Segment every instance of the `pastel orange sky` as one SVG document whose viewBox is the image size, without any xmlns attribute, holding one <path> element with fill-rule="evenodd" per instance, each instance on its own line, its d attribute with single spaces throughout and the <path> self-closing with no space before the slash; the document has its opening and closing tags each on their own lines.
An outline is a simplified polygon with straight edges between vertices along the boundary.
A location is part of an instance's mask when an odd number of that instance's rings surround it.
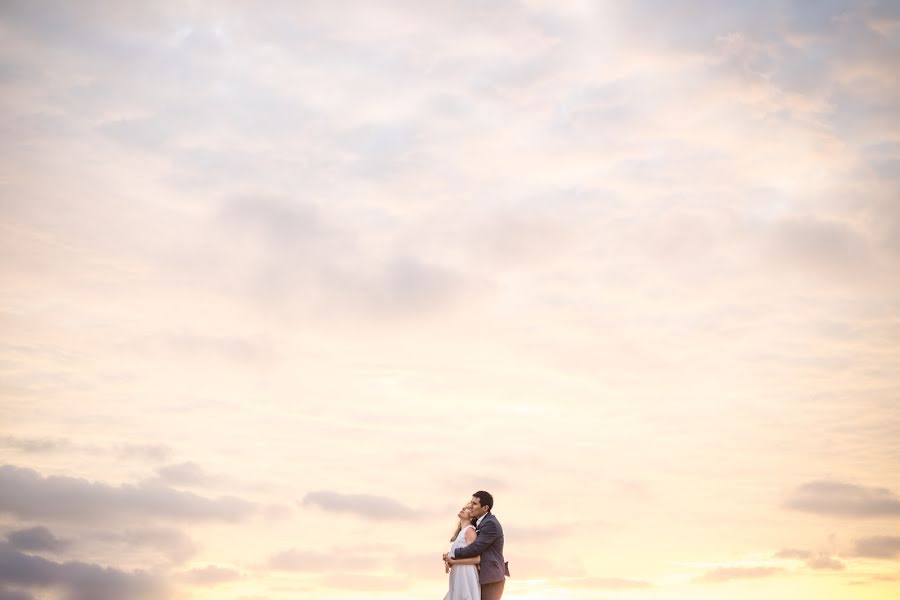
<svg viewBox="0 0 900 600">
<path fill-rule="evenodd" d="M 311 2 L 40 2 L 4 0 L 0 16 L 0 600 L 440 599 L 448 587 L 441 560 L 459 507 L 479 488 L 492 492 L 506 534 L 507 600 L 900 599 L 900 3 L 872 0 L 721 2 L 683 1 Z"/>
</svg>

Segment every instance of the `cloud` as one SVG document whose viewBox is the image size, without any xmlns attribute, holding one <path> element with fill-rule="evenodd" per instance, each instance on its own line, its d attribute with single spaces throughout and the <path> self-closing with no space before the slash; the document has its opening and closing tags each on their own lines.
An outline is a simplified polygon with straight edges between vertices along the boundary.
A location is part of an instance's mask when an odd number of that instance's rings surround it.
<svg viewBox="0 0 900 600">
<path fill-rule="evenodd" d="M 268 561 L 268 566 L 275 569 L 287 571 L 310 572 L 335 571 L 364 569 L 371 566 L 375 562 L 373 558 L 345 552 L 321 553 L 323 552 L 290 549 L 273 554 Z"/>
<path fill-rule="evenodd" d="M 386 260 L 375 272 L 374 276 L 368 276 L 362 280 L 367 305 L 381 313 L 402 314 L 410 312 L 415 313 L 446 305 L 463 287 L 462 276 L 450 269 L 417 257 L 399 255 Z"/>
<path fill-rule="evenodd" d="M 194 569 L 178 574 L 177 578 L 182 581 L 191 584 L 201 586 L 209 586 L 234 581 L 241 578 L 241 572 L 231 568 L 211 565 Z"/>
<path fill-rule="evenodd" d="M 0 444 L 27 454 L 36 454 L 64 452 L 69 453 L 78 452 L 88 454 L 107 454 L 111 452 L 124 459 L 132 459 L 154 461 L 166 460 L 174 452 L 168 446 L 157 444 L 120 444 L 109 447 L 102 447 L 97 445 L 79 444 L 64 438 L 50 438 L 5 436 L 0 439 Z"/>
<path fill-rule="evenodd" d="M 354 159 L 352 163 L 352 172 L 361 176 L 381 179 L 406 169 L 420 167 L 421 154 L 416 152 L 422 135 L 411 122 L 398 122 L 396 123 L 367 123 L 344 134 L 340 140 L 341 144 Z"/>
<path fill-rule="evenodd" d="M 841 570 L 845 569 L 844 563 L 837 559 L 826 556 L 818 556 L 820 557 L 813 558 L 807 561 L 807 566 L 812 569 L 817 570 Z"/>
<path fill-rule="evenodd" d="M 900 555 L 900 536 L 877 536 L 860 539 L 855 543 L 855 554 L 862 557 L 891 559 Z"/>
<path fill-rule="evenodd" d="M 230 198 L 222 202 L 214 224 L 221 227 L 230 240 L 239 240 L 243 253 L 232 262 L 252 267 L 244 272 L 246 289 L 269 302 L 279 299 L 301 300 L 308 306 L 339 306 L 359 313 L 398 316 L 421 313 L 446 306 L 459 298 L 469 287 L 462 272 L 422 252 L 415 253 L 369 242 L 369 231 L 374 224 L 391 225 L 391 219 L 377 210 L 369 209 L 351 218 L 347 218 L 312 201 L 299 198 L 260 196 Z"/>
<path fill-rule="evenodd" d="M 157 471 L 160 481 L 166 484 L 177 485 L 201 485 L 210 481 L 210 476 L 197 464 L 193 462 L 182 463 L 160 467 Z"/>
<path fill-rule="evenodd" d="M 82 539 L 86 542 L 94 540 L 117 548 L 117 552 L 121 552 L 121 547 L 130 553 L 139 548 L 146 548 L 157 551 L 176 563 L 182 563 L 194 556 L 199 551 L 193 540 L 185 533 L 177 529 L 165 527 L 129 527 L 119 531 L 98 532 L 93 531 L 83 534 Z"/>
<path fill-rule="evenodd" d="M 507 536 L 528 546 L 550 540 L 565 564 L 513 561 L 514 574 L 579 576 L 576 546 L 620 538 L 567 527 L 589 523 L 606 503 L 626 528 L 646 517 L 639 486 L 608 484 L 647 465 L 646 484 L 662 506 L 679 493 L 668 482 L 684 481 L 682 515 L 717 501 L 746 509 L 762 545 L 790 538 L 728 478 L 745 480 L 789 445 L 802 473 L 827 453 L 830 472 L 877 476 L 897 439 L 892 400 L 898 335 L 895 296 L 859 283 L 872 268 L 892 272 L 900 244 L 896 2 L 705 3 L 694 1 L 433 3 L 354 2 L 354 11 L 320 0 L 259 10 L 237 3 L 75 3 L 8 1 L 3 4 L 2 108 L 4 187 L 0 233 L 3 333 L 0 369 L 12 430 L 35 435 L 8 445 L 42 475 L 58 474 L 89 452 L 105 453 L 81 479 L 1 477 L 0 511 L 47 516 L 3 530 L 43 523 L 96 563 L 156 564 L 156 553 L 204 566 L 222 559 L 218 526 L 154 532 L 154 520 L 279 514 L 273 503 L 303 499 L 288 471 L 333 490 L 394 494 L 394 499 L 313 491 L 295 510 L 302 523 L 248 523 L 227 559 L 245 565 L 260 547 L 276 549 L 296 529 L 339 546 L 381 520 L 406 523 L 488 484 L 444 491 L 439 481 L 472 470 L 470 462 L 444 459 L 449 436 L 478 439 L 487 428 L 501 441 L 487 460 L 512 483 L 497 504 L 503 515 L 546 514 L 547 489 L 579 489 L 556 528 L 510 519 Z M 252 511 L 230 511 L 203 469 L 152 443 L 174 441 L 222 459 L 222 481 L 236 483 L 249 471 L 278 484 L 252 486 Z M 366 556 L 298 548 L 271 557 L 286 569 L 339 575 L 365 566 Z M 422 476 L 423 501 L 360 482 L 358 470 L 386 475 L 411 467 Z M 665 564 L 679 523 L 662 523 L 621 549 L 623 564 L 658 539 L 653 565 Z M 160 480 L 134 484 L 123 456 L 155 462 Z M 599 481 L 584 453 L 622 457 Z M 813 492 L 792 496 L 802 510 L 833 515 Z M 435 567 L 418 543 L 405 550 L 424 574 Z M 248 590 L 291 584 L 246 572 Z M 799 563 L 774 561 L 804 578 L 817 575 Z M 817 554 L 786 550 L 777 557 L 807 562 Z M 762 474 L 766 490 L 782 486 L 781 472 Z M 824 291 L 812 274 L 824 273 L 837 284 Z M 331 461 L 360 467 L 345 474 L 329 468 Z M 356 432 L 347 443 L 331 443 L 348 426 Z M 836 523 L 843 540 L 857 522 Z M 44 438 L 65 430 L 72 442 Z M 119 352 L 134 339 L 139 352 Z M 385 375 L 359 365 L 382 364 Z"/>
<path fill-rule="evenodd" d="M 52 534 L 50 530 L 42 526 L 38 526 L 30 528 L 14 531 L 7 534 L 7 539 L 12 547 L 18 550 L 31 551 L 38 551 L 59 552 L 65 549 L 70 543 L 59 539 Z"/>
<path fill-rule="evenodd" d="M 812 557 L 812 553 L 808 551 L 795 549 L 784 549 L 777 552 L 774 556 L 774 558 L 787 559 L 800 559 L 804 560 L 808 559 Z"/>
<path fill-rule="evenodd" d="M 354 514 L 368 519 L 383 520 L 410 520 L 418 518 L 418 512 L 393 499 L 381 496 L 344 494 L 330 491 L 316 491 L 306 494 L 302 502 L 302 506 L 314 506 L 330 512 Z"/>
<path fill-rule="evenodd" d="M 867 518 L 900 516 L 900 501 L 894 493 L 885 488 L 866 487 L 834 481 L 820 480 L 803 484 L 794 490 L 784 505 L 790 509 L 824 515 L 854 518 Z"/>
<path fill-rule="evenodd" d="M 55 438 L 26 438 L 10 436 L 3 436 L 0 441 L 5 446 L 19 451 L 25 453 L 30 453 L 37 454 L 51 452 L 67 451 L 73 449 L 74 445 L 71 441 L 65 439 Z"/>
<path fill-rule="evenodd" d="M 128 528 L 115 531 L 98 531 L 92 527 L 77 537 L 79 549 L 93 548 L 97 546 L 114 548 L 114 555 L 120 554 L 124 551 L 130 554 L 141 548 L 156 550 L 176 563 L 184 562 L 196 553 L 197 549 L 192 540 L 183 532 L 174 528 L 158 527 Z M 38 526 L 9 532 L 6 536 L 10 546 L 17 550 L 31 552 L 50 552 L 57 553 L 65 551 L 75 544 L 74 540 L 57 538 L 47 527 Z"/>
<path fill-rule="evenodd" d="M 172 448 L 161 444 L 129 444 L 118 444 L 114 449 L 117 454 L 124 458 L 135 459 L 139 459 L 151 461 L 161 461 L 166 460 L 172 455 Z"/>
<path fill-rule="evenodd" d="M 0 580 L 10 585 L 41 589 L 50 588 L 57 588 L 65 591 L 67 600 L 119 600 L 123 598 L 140 599 L 158 599 L 165 596 L 164 583 L 158 578 L 143 572 L 129 572 L 88 563 L 73 561 L 62 563 L 50 561 L 43 558 L 19 552 L 5 544 L 0 544 Z"/>
<path fill-rule="evenodd" d="M 692 581 L 696 583 L 715 583 L 746 579 L 754 579 L 770 577 L 776 575 L 783 569 L 767 567 L 720 567 L 708 572 Z"/>
<path fill-rule="evenodd" d="M 14 590 L 0 587 L 0 600 L 34 600 L 34 596 L 24 591 L 18 590 Z"/>
<path fill-rule="evenodd" d="M 213 499 L 174 489 L 152 482 L 130 485 L 113 486 L 102 483 L 62 476 L 43 477 L 34 470 L 5 465 L 0 468 L 0 510 L 27 519 L 35 518 L 104 520 L 119 516 L 142 517 L 156 517 L 187 520 L 212 520 L 235 521 L 254 513 L 255 505 L 235 497 L 225 496 Z"/>
<path fill-rule="evenodd" d="M 236 336 L 204 335 L 191 331 L 182 330 L 167 334 L 156 334 L 139 337 L 122 344 L 126 349 L 159 354 L 170 357 L 173 353 L 185 356 L 198 357 L 211 356 L 242 364 L 261 361 L 271 357 L 270 347 L 263 341 L 250 336 Z"/>
<path fill-rule="evenodd" d="M 818 218 L 802 218 L 796 217 L 776 223 L 772 230 L 772 248 L 777 258 L 800 269 L 816 269 L 842 276 L 868 270 L 872 259 L 868 245 L 868 238 L 844 222 L 822 220 Z"/>
</svg>

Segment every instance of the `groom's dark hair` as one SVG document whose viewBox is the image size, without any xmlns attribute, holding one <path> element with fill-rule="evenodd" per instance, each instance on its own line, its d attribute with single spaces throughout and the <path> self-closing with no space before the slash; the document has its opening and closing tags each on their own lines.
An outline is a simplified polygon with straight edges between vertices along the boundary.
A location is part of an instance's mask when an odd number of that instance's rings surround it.
<svg viewBox="0 0 900 600">
<path fill-rule="evenodd" d="M 478 491 L 473 493 L 473 497 L 477 497 L 482 507 L 487 507 L 490 511 L 494 504 L 493 498 L 491 494 L 485 491 Z"/>
</svg>

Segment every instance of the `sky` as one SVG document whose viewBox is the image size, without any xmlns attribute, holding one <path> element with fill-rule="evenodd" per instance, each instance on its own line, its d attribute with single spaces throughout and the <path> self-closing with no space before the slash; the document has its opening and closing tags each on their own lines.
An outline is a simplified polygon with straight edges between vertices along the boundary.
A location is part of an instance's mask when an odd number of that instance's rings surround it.
<svg viewBox="0 0 900 600">
<path fill-rule="evenodd" d="M 900 47 L 900 3 L 888 1 L 542 1 L 70 2 L 3 0 L 0 17 L 0 600 L 441 599 L 448 588 L 442 562 L 459 508 L 480 488 L 493 493 L 512 574 L 503 597 L 510 600 L 900 599 Z"/>
</svg>

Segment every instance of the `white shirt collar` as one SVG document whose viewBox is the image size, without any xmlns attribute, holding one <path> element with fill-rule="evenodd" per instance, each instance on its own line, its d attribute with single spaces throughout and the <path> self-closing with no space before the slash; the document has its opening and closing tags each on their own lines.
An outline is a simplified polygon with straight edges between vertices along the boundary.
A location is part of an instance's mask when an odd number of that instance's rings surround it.
<svg viewBox="0 0 900 600">
<path fill-rule="evenodd" d="M 485 517 L 489 514 L 491 513 L 489 512 L 487 512 L 479 518 L 478 518 L 476 522 L 476 526 L 480 526 Z"/>
</svg>

